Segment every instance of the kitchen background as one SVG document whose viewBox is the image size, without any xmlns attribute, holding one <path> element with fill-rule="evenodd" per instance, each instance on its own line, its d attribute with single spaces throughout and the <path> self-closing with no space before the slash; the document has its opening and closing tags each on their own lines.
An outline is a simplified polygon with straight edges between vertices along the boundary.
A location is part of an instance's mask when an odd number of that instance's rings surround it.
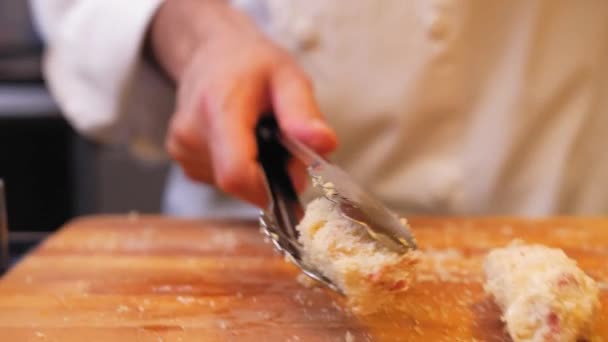
<svg viewBox="0 0 608 342">
<path fill-rule="evenodd" d="M 145 163 L 132 159 L 126 151 L 119 148 L 98 145 L 76 134 L 68 125 L 45 87 L 40 70 L 43 47 L 34 30 L 26 0 L 0 0 L 0 177 L 5 181 L 8 223 L 11 232 L 10 245 L 13 258 L 21 254 L 71 218 L 81 215 L 96 213 L 121 213 L 132 211 L 151 213 L 159 212 L 167 165 L 163 163 Z"/>
</svg>

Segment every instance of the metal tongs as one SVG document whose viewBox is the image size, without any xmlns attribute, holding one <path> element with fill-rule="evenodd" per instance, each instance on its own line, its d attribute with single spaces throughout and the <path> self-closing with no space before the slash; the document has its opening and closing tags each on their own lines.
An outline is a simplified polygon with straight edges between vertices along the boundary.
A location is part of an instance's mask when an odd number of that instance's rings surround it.
<svg viewBox="0 0 608 342">
<path fill-rule="evenodd" d="M 301 248 L 296 227 L 305 212 L 288 174 L 286 165 L 290 158 L 294 157 L 305 165 L 315 187 L 323 192 L 323 196 L 337 204 L 343 217 L 355 222 L 365 228 L 370 236 L 396 252 L 406 253 L 417 248 L 415 240 L 408 227 L 401 223 L 398 216 L 386 207 L 379 201 L 359 187 L 343 170 L 331 164 L 299 142 L 281 133 L 273 116 L 269 115 L 262 118 L 257 127 L 258 159 L 263 169 L 266 178 L 270 201 L 269 207 L 260 213 L 260 229 L 272 242 L 276 249 L 284 254 L 287 258 L 301 269 L 303 273 L 338 293 L 343 293 L 333 282 L 312 266 L 303 262 Z"/>
</svg>

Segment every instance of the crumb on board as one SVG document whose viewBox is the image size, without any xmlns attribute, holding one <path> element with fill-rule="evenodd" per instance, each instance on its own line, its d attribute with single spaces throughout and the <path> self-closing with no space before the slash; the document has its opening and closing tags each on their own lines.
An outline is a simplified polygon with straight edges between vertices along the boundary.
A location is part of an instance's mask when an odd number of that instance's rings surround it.
<svg viewBox="0 0 608 342">
<path fill-rule="evenodd" d="M 130 311 L 129 307 L 125 305 L 122 305 L 122 304 L 118 306 L 116 310 L 117 313 L 122 313 Z"/>
<path fill-rule="evenodd" d="M 338 304 L 337 302 L 333 301 L 332 300 L 331 306 L 338 311 L 343 311 L 343 307 Z"/>
<path fill-rule="evenodd" d="M 355 342 L 355 338 L 350 331 L 347 331 L 345 334 L 345 342 Z"/>
<path fill-rule="evenodd" d="M 136 222 L 139 218 L 140 216 L 138 212 L 134 210 L 133 210 L 128 213 L 127 218 L 129 222 Z"/>
<path fill-rule="evenodd" d="M 190 296 L 177 296 L 176 299 L 179 302 L 186 305 L 193 303 L 195 300 L 195 298 Z"/>
<path fill-rule="evenodd" d="M 301 291 L 297 291 L 294 295 L 293 297 L 295 301 L 299 304 L 303 305 L 305 302 L 305 298 L 302 292 Z"/>
<path fill-rule="evenodd" d="M 317 286 L 318 284 L 317 282 L 308 276 L 303 273 L 300 273 L 297 277 L 296 279 L 299 284 L 306 288 L 313 288 Z"/>
</svg>

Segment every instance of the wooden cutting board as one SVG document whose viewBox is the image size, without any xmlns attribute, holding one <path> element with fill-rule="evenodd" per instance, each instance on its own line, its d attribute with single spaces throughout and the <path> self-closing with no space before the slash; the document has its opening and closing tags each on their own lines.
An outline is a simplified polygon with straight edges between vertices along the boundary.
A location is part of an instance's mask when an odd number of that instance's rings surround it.
<svg viewBox="0 0 608 342">
<path fill-rule="evenodd" d="M 482 290 L 481 261 L 488 249 L 506 244 L 516 238 L 562 248 L 590 275 L 600 282 L 603 310 L 597 315 L 594 333 L 608 339 L 608 220 L 561 218 L 537 221 L 492 218 L 466 219 L 417 218 L 410 220 L 420 245 L 430 252 L 419 267 L 419 282 L 395 303 L 397 312 L 361 318 L 351 314 L 340 297 L 324 290 L 305 288 L 296 281 L 297 270 L 274 253 L 269 245 L 264 243 L 254 223 L 221 221 L 190 221 L 133 215 L 120 217 L 94 217 L 77 220 L 59 231 L 0 280 L 0 341 L 342 341 L 507 341 L 495 306 Z"/>
</svg>

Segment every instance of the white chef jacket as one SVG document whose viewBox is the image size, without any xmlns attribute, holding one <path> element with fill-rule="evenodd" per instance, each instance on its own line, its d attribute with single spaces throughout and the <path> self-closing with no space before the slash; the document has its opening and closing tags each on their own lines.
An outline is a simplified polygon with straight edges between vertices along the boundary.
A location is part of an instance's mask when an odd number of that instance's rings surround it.
<svg viewBox="0 0 608 342">
<path fill-rule="evenodd" d="M 338 134 L 341 144 L 332 159 L 390 206 L 405 213 L 480 215 L 608 214 L 608 133 L 608 1 L 528 0 L 499 1 L 463 0 L 360 0 L 338 1 L 316 0 L 234 0 L 233 6 L 248 13 L 269 37 L 287 49 L 312 79 L 320 107 Z M 161 151 L 175 90 L 142 55 L 142 42 L 151 19 L 162 0 L 32 0 L 32 4 L 48 44 L 45 67 L 48 83 L 68 119 L 83 133 L 111 143 L 129 144 L 138 155 L 151 156 Z M 190 182 L 177 168 L 171 175 L 165 201 L 167 212 L 191 216 L 254 214 L 253 208 L 228 200 L 214 189 Z"/>
</svg>

